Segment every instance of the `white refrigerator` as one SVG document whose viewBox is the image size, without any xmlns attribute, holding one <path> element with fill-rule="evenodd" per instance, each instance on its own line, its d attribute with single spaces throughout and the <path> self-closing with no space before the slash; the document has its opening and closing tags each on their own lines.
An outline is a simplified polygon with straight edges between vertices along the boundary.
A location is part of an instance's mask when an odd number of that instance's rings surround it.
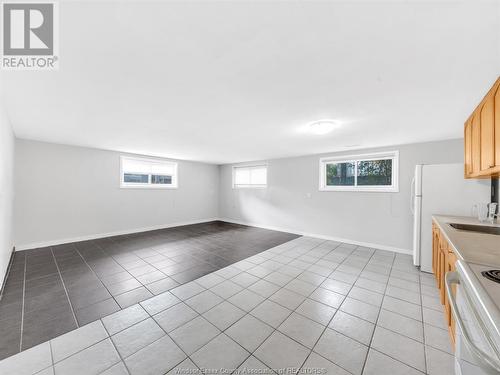
<svg viewBox="0 0 500 375">
<path fill-rule="evenodd" d="M 465 180 L 463 164 L 438 164 L 436 165 L 416 165 L 415 174 L 412 184 L 412 198 L 411 207 L 414 218 L 413 237 L 413 258 L 415 266 L 420 266 L 421 271 L 432 272 L 432 214 L 438 214 L 457 216 L 472 216 L 472 208 L 474 204 L 482 202 L 486 203 L 490 201 L 491 193 L 491 184 L 489 179 L 483 180 Z"/>
</svg>

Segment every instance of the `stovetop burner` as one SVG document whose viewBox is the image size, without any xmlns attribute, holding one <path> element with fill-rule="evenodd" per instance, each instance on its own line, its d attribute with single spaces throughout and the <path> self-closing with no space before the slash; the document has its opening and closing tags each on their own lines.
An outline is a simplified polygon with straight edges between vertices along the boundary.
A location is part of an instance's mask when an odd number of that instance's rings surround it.
<svg viewBox="0 0 500 375">
<path fill-rule="evenodd" d="M 482 271 L 481 274 L 488 279 L 495 282 L 500 283 L 500 270 L 488 270 L 486 271 Z"/>
</svg>

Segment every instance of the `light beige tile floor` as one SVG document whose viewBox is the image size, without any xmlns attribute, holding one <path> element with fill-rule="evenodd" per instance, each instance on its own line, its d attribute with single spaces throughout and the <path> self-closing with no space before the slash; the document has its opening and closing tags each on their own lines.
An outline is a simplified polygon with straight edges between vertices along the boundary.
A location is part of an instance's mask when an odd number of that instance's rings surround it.
<svg viewBox="0 0 500 375">
<path fill-rule="evenodd" d="M 410 256 L 307 237 L 301 237 L 239 262 L 109 316 L 0 362 L 1 375 L 42 374 L 70 375 L 81 374 L 190 374 L 199 369 L 216 369 L 222 375 L 246 369 L 322 369 L 323 373 L 352 375 L 406 374 L 453 375 L 453 358 L 436 287 L 431 275 L 421 273 L 413 267 Z"/>
</svg>

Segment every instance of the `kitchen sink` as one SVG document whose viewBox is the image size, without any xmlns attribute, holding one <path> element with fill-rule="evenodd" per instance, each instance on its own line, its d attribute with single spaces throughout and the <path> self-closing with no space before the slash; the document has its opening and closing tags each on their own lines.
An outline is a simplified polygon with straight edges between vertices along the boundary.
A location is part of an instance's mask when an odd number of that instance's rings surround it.
<svg viewBox="0 0 500 375">
<path fill-rule="evenodd" d="M 498 235 L 500 235 L 500 227 L 482 225 L 462 224 L 456 223 L 450 223 L 449 225 L 454 228 L 460 230 L 470 231 L 484 233 Z"/>
</svg>

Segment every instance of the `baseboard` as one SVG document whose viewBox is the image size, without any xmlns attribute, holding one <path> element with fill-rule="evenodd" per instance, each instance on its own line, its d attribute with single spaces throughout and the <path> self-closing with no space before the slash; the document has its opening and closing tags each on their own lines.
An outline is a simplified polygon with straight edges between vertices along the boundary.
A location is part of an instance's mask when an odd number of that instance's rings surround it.
<svg viewBox="0 0 500 375">
<path fill-rule="evenodd" d="M 17 245 L 14 251 L 19 251 L 50 246 L 54 246 L 69 243 L 96 239 L 121 235 L 131 234 L 188 225 L 204 223 L 218 220 L 236 224 L 252 226 L 272 230 L 286 232 L 304 236 L 314 237 L 322 239 L 342 242 L 372 248 L 406 254 L 412 254 L 412 250 L 379 244 L 359 241 L 343 238 L 325 235 L 317 233 L 304 232 L 289 228 L 264 225 L 250 222 L 235 220 L 228 218 L 207 218 L 204 219 L 173 223 L 127 230 L 96 234 L 70 238 Z"/>
<path fill-rule="evenodd" d="M 220 220 L 217 218 L 208 218 L 190 221 L 178 222 L 154 226 L 126 230 L 103 233 L 89 235 L 55 240 L 23 244 L 15 246 L 16 251 L 20 251 L 50 246 L 54 246 L 68 243 L 91 240 L 115 236 L 151 231 L 176 227 L 203 223 Z"/>
<path fill-rule="evenodd" d="M 411 255 L 413 250 L 407 249 L 399 248 L 391 246 L 380 244 L 358 241 L 350 239 L 343 238 L 330 236 L 316 233 L 304 232 L 288 228 L 272 226 L 263 225 L 256 223 L 235 220 L 228 218 L 219 218 L 218 220 L 232 223 L 236 224 L 252 226 L 272 230 L 286 232 L 304 236 L 320 238 L 321 239 L 334 241 L 347 243 L 355 245 L 367 247 L 381 250 L 385 250 L 394 252 L 398 253 Z"/>
</svg>

